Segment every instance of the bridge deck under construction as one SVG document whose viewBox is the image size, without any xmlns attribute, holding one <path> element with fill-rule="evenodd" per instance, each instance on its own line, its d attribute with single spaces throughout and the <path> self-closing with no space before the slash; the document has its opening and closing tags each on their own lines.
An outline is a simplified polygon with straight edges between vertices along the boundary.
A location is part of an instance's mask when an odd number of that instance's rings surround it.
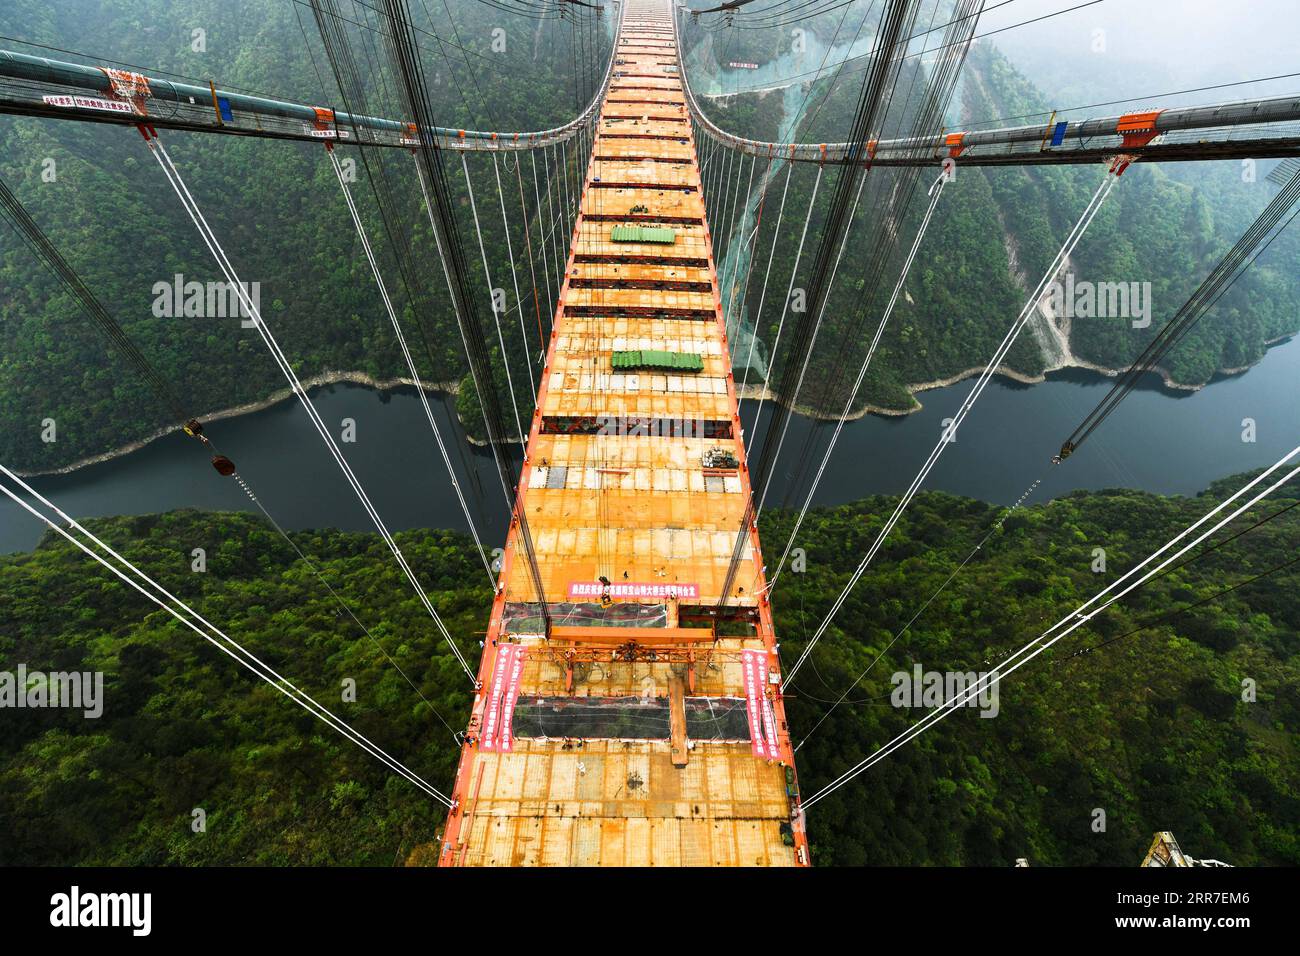
<svg viewBox="0 0 1300 956">
<path fill-rule="evenodd" d="M 481 682 L 464 744 L 440 855 L 441 865 L 808 865 L 789 734 L 777 678 L 779 667 L 756 530 L 749 528 L 738 571 L 718 613 L 750 491 L 722 311 L 669 5 L 663 0 L 630 0 L 617 42 L 612 78 L 597 125 L 528 445 L 517 507 L 527 516 L 552 625 L 548 636 L 516 523 L 512 526 L 478 676 Z M 698 371 L 614 368 L 614 355 L 631 351 L 699 356 Z M 627 238 L 626 226 L 652 227 L 651 238 Z"/>
</svg>

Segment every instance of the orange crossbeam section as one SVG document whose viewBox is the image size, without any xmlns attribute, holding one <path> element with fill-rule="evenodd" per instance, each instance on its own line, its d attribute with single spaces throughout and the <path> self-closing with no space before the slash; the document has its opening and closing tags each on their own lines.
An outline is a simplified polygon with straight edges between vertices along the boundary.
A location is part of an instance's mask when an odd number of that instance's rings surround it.
<svg viewBox="0 0 1300 956">
<path fill-rule="evenodd" d="M 643 628 L 568 626 L 554 626 L 550 637 L 553 643 L 566 643 L 597 644 L 619 646 L 634 643 L 644 646 L 659 646 L 712 643 L 715 637 L 711 628 Z"/>
</svg>

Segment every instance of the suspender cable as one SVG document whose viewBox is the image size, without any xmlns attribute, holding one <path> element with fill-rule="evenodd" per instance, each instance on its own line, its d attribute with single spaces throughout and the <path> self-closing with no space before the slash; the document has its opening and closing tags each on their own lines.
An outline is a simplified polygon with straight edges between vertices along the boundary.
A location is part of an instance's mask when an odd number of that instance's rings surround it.
<svg viewBox="0 0 1300 956">
<path fill-rule="evenodd" d="M 466 335 L 467 322 L 461 323 L 462 311 L 458 308 L 456 312 L 462 339 L 480 400 L 481 412 L 498 469 L 498 474 L 507 505 L 516 514 L 525 548 L 525 555 L 537 594 L 546 631 L 549 635 L 550 618 L 526 516 L 518 507 L 517 486 L 513 482 L 509 464 L 503 455 L 503 425 L 495 391 L 484 392 L 484 388 L 492 389 L 491 367 L 487 359 L 481 332 L 475 324 L 473 339 Z M 443 221 L 435 217 L 434 208 L 425 179 L 426 171 L 421 161 L 422 154 L 413 152 L 424 204 L 430 220 L 445 277 L 454 302 L 465 287 L 454 281 L 439 234 Z M 452 231 L 448 234 L 454 243 L 456 233 Z M 499 592 L 506 585 L 502 583 L 496 587 Z M 453 255 L 460 250 L 453 245 Z M 440 165 L 430 164 L 440 171 Z M 468 305 L 468 299 L 460 300 Z M 457 274 L 463 278 L 463 271 Z"/>
<path fill-rule="evenodd" d="M 775 463 L 779 458 L 787 434 L 790 418 L 787 408 L 796 404 L 803 386 L 808 367 L 829 299 L 829 295 L 824 295 L 816 314 L 806 346 L 802 348 L 803 361 L 792 394 L 788 396 L 782 395 L 783 411 L 780 431 L 770 467 L 766 469 L 762 490 L 755 512 L 756 517 L 761 514 L 775 470 Z M 833 284 L 843 257 L 851 231 L 846 227 L 827 282 L 827 289 Z M 867 179 L 861 177 L 848 218 L 850 225 L 855 214 Z M 766 450 L 772 436 L 770 432 L 763 442 Z M 774 424 L 777 418 L 773 415 Z"/>
<path fill-rule="evenodd" d="M 1052 280 L 1073 250 L 1118 180 L 1117 176 L 1109 170 L 1063 245 L 1046 271 L 975 384 L 905 493 L 812 638 L 807 644 L 786 677 L 786 685 L 790 684 L 868 566 L 938 460 L 946 446 L 997 370 L 1035 309 L 1045 287 Z"/>
<path fill-rule="evenodd" d="M 1299 445 L 1272 466 L 1167 542 L 1137 565 L 1008 657 L 991 672 L 980 677 L 975 683 L 956 693 L 940 706 L 803 802 L 802 807 L 806 810 L 978 695 L 997 685 L 1004 678 L 1026 664 L 1159 573 L 1163 569 L 1300 473 L 1300 465 L 1295 467 L 1169 556 L 1148 570 L 1144 570 L 1231 504 L 1300 454 Z"/>
<path fill-rule="evenodd" d="M 242 303 L 264 343 L 285 376 L 314 426 L 405 574 L 408 581 L 470 680 L 475 681 L 474 674 L 406 560 L 400 548 L 375 509 L 363 487 L 347 462 L 328 428 L 320 417 L 310 398 L 248 293 L 160 140 L 153 134 L 142 129 L 147 144 L 206 245 Z"/>
<path fill-rule="evenodd" d="M 744 154 L 740 154 L 737 160 L 733 186 L 729 203 L 725 189 L 723 197 L 724 202 L 723 215 L 720 221 L 720 237 L 723 241 L 722 258 L 719 275 L 719 290 L 720 298 L 726 283 L 727 256 L 733 246 L 736 223 L 736 216 L 739 203 L 739 190 L 743 177 Z M 724 310 L 724 329 L 727 314 Z"/>
<path fill-rule="evenodd" d="M 733 179 L 733 171 L 738 163 L 739 153 L 732 149 L 726 149 L 726 166 L 720 168 L 719 180 L 715 187 L 717 198 L 715 202 L 715 217 L 718 224 L 718 229 L 715 235 L 715 240 L 725 239 L 727 212 Z M 719 258 L 720 250 L 715 250 L 715 259 Z"/>
<path fill-rule="evenodd" d="M 792 409 L 803 382 L 831 290 L 870 164 L 869 139 L 878 140 L 892 101 L 919 6 L 914 0 L 889 0 L 879 17 L 875 54 L 859 94 L 851 132 L 850 149 L 839 178 L 815 256 L 807 294 L 808 311 L 799 316 L 792 333 L 791 358 L 783 370 L 780 389 L 781 401 L 775 408 L 756 467 L 750 455 L 751 494 L 726 577 L 727 589 L 720 599 L 719 610 L 724 606 L 744 554 L 744 539 L 765 500 L 785 438 Z"/>
<path fill-rule="evenodd" d="M 530 351 L 524 323 L 523 304 L 519 289 L 514 258 L 508 217 L 506 211 L 497 154 L 492 155 L 494 173 L 496 181 L 509 262 L 513 288 L 515 293 L 522 344 L 526 360 L 525 364 L 530 385 L 531 394 L 535 396 L 537 391 L 532 369 L 532 363 L 526 359 Z"/>
<path fill-rule="evenodd" d="M 576 208 L 575 191 L 571 190 L 570 179 L 571 175 L 567 140 L 559 144 L 559 149 L 562 154 L 562 162 L 561 169 L 565 200 L 564 215 L 564 222 L 567 238 L 571 242 L 572 238 L 573 224 Z"/>
<path fill-rule="evenodd" d="M 915 622 L 1002 526 L 1006 518 L 1024 503 L 1043 480 L 1042 476 L 1034 480 L 1013 504 L 1004 511 L 961 563 L 921 606 L 885 647 L 845 690 L 797 746 L 802 746 L 822 723 L 826 720 L 892 646 L 899 641 Z M 944 55 L 942 64 L 933 72 L 933 78 L 927 87 L 922 105 L 916 114 L 912 136 L 927 136 L 942 119 L 944 106 L 948 100 L 965 56 L 965 47 L 946 41 L 942 49 L 954 51 Z M 868 288 L 874 289 L 885 260 L 879 244 L 868 271 Z M 931 188 L 931 205 L 921 225 L 920 233 L 924 232 L 937 200 L 936 191 L 941 190 L 948 178 L 942 177 Z M 869 294 L 864 292 L 859 312 L 861 316 L 855 324 L 849 338 L 856 338 L 865 316 L 863 308 L 869 299 Z M 909 197 L 915 184 L 915 175 L 909 172 L 904 178 L 901 191 Z M 836 361 L 836 368 L 825 385 L 828 393 L 831 381 L 838 379 L 842 357 Z M 777 572 L 778 577 L 794 538 L 793 534 L 788 541 Z M 847 407 L 837 424 L 836 432 L 831 441 L 832 448 L 848 411 Z M 895 287 L 888 309 L 892 309 L 901 290 L 901 283 Z M 920 240 L 918 236 L 904 271 L 905 276 Z M 892 212 L 874 217 L 891 221 L 897 217 Z M 868 357 L 874 351 L 882 329 L 877 329 L 877 336 L 868 352 Z M 801 461 L 809 459 L 809 446 L 806 442 Z M 900 189 L 896 186 L 889 205 L 894 206 L 894 196 Z M 918 149 L 916 158 L 921 159 L 926 150 Z M 822 473 L 819 469 L 810 498 Z M 950 29 L 945 41 L 950 39 L 954 31 Z M 963 17 L 952 22 L 961 22 L 970 17 Z M 827 456 L 823 458 L 823 467 L 830 453 L 828 448 Z M 853 390 L 860 388 L 861 377 Z M 965 9 L 973 9 L 974 4 L 968 4 Z"/>
<path fill-rule="evenodd" d="M 713 197 L 712 202 L 713 208 L 709 214 L 711 222 L 716 222 L 721 227 L 721 213 L 724 200 L 723 184 L 726 182 L 734 156 L 733 151 L 720 145 L 718 160 L 712 173 L 712 183 L 709 189 L 709 194 Z M 715 261 L 718 257 L 717 230 L 711 228 L 710 235 Z"/>
<path fill-rule="evenodd" d="M 702 199 L 705 205 L 705 215 L 711 219 L 711 207 L 713 203 L 713 195 L 711 185 L 714 174 L 715 161 L 720 148 L 718 143 L 706 138 L 703 143 L 706 152 L 701 169 Z"/>
<path fill-rule="evenodd" d="M 708 177 L 711 172 L 712 157 L 717 148 L 717 143 L 711 139 L 706 138 L 703 143 L 704 156 L 699 167 L 703 194 L 702 198 L 706 205 L 706 216 L 708 212 L 707 205 L 711 200 L 711 192 L 707 189 Z M 698 142 L 699 136 L 698 127 L 694 135 Z"/>
<path fill-rule="evenodd" d="M 454 491 L 468 525 L 479 556 L 489 577 L 490 586 L 495 588 L 496 578 L 479 535 L 427 397 L 427 393 L 416 367 L 368 238 L 335 151 L 327 146 L 328 153 L 384 305 L 418 394 Z"/>
<path fill-rule="evenodd" d="M 721 175 L 716 187 L 720 198 L 715 201 L 714 219 L 717 223 L 717 229 L 712 231 L 714 259 L 719 259 L 721 254 L 721 239 L 725 237 L 726 227 L 726 214 L 729 193 L 726 187 L 730 184 L 732 170 L 736 154 L 735 150 L 727 150 L 725 170 Z"/>
<path fill-rule="evenodd" d="M 558 181 L 556 188 L 556 200 L 560 215 L 559 220 L 563 229 L 567 230 L 569 203 L 567 172 L 564 166 L 563 144 L 557 143 L 553 145 L 553 153 L 554 171 Z M 561 255 L 563 251 L 562 243 L 563 231 L 557 237 L 557 255 Z M 560 269 L 563 278 L 563 260 L 561 260 Z"/>
<path fill-rule="evenodd" d="M 718 217 L 718 234 L 724 238 L 727 233 L 727 225 L 732 216 L 728 211 L 736 208 L 736 197 L 740 194 L 741 166 L 745 164 L 745 153 L 734 150 L 728 150 L 727 163 L 727 175 L 723 179 L 718 206 L 718 211 L 723 214 Z"/>
<path fill-rule="evenodd" d="M 752 242 L 745 241 L 744 226 L 753 192 L 753 182 L 757 158 L 752 156 L 744 205 L 733 212 L 732 225 L 728 243 L 729 247 L 736 246 L 736 233 L 739 227 L 741 231 L 741 238 L 738 251 L 742 252 L 751 248 Z M 731 271 L 731 279 L 727 292 L 726 307 L 724 313 L 726 324 L 729 324 L 735 303 L 740 256 L 737 254 L 732 256 Z M 752 251 L 749 259 L 752 261 Z"/>
<path fill-rule="evenodd" d="M 787 290 L 778 324 L 777 333 L 768 357 L 768 379 L 771 375 L 773 361 L 780 344 L 785 322 L 792 296 L 813 210 L 823 173 L 825 168 L 819 165 L 804 223 L 801 232 Z M 746 456 L 749 457 L 749 450 L 757 439 L 763 406 L 769 390 L 765 381 L 765 388 L 758 401 L 753 429 L 753 439 L 746 446 Z M 775 246 L 777 236 L 774 236 L 773 251 Z M 789 164 L 789 169 L 793 170 L 793 164 Z M 766 290 L 766 276 L 763 289 Z M 772 261 L 769 257 L 769 270 Z M 760 314 L 762 305 L 760 297 Z M 789 183 L 789 172 L 786 187 Z M 778 231 L 780 222 L 778 215 Z"/>
<path fill-rule="evenodd" d="M 580 182 L 581 174 L 578 168 L 578 148 L 576 142 L 572 144 L 572 156 L 570 152 L 570 145 L 567 141 L 561 146 L 564 153 L 564 165 L 565 181 L 569 191 L 569 198 L 565 226 L 567 231 L 565 235 L 566 251 L 572 245 L 576 221 L 582 199 Z"/>
<path fill-rule="evenodd" d="M 366 91 L 370 85 L 361 76 L 381 78 L 382 95 L 391 102 L 389 86 L 379 65 L 381 56 L 374 42 L 380 30 L 368 27 L 361 40 L 368 67 L 359 66 L 343 22 L 354 22 L 339 14 L 335 0 L 312 0 L 311 6 L 324 48 L 346 112 L 343 124 L 352 126 L 352 140 L 355 144 L 380 216 L 380 220 L 394 257 L 401 286 L 405 293 L 416 328 L 432 369 L 438 368 L 426 317 L 430 309 L 422 303 L 416 292 L 425 284 L 425 267 L 415 264 L 416 248 L 413 232 L 408 227 L 405 215 L 408 205 L 395 200 L 385 152 L 368 139 L 358 124 L 356 117 L 372 114 Z M 470 480 L 471 489 L 479 495 L 481 504 L 482 487 L 476 472 L 469 466 L 462 443 L 456 442 L 455 448 Z M 347 129 L 337 129 L 340 139 L 347 136 Z M 408 146 L 412 139 L 407 129 L 406 138 Z M 336 126 L 341 114 L 335 112 Z"/>
<path fill-rule="evenodd" d="M 756 209 L 754 226 L 743 246 L 748 254 L 745 271 L 745 281 L 742 286 L 737 287 L 734 272 L 728 312 L 734 312 L 737 306 L 737 292 L 740 292 L 739 300 L 741 313 L 743 315 L 750 281 L 754 270 L 756 247 L 762 224 L 762 217 L 770 184 L 773 156 L 769 154 L 760 186 L 760 198 Z M 740 329 L 740 315 L 738 314 L 735 332 L 738 336 Z M 751 351 L 753 346 L 753 335 L 751 335 Z"/>
<path fill-rule="evenodd" d="M 909 0 L 891 0 L 882 9 L 877 26 L 875 56 L 860 91 L 851 132 L 852 151 L 839 179 L 815 257 L 807 295 L 808 312 L 814 315 L 795 324 L 793 356 L 802 355 L 811 332 L 811 324 L 819 314 L 829 290 L 829 279 L 851 221 L 846 218 L 859 176 L 866 178 L 859 161 L 868 157 L 867 140 L 885 120 L 889 94 L 895 84 L 916 8 Z M 770 430 L 764 443 L 757 470 L 758 479 L 766 485 L 775 450 Z M 791 401 L 796 366 L 793 362 L 786 365 L 781 388 L 783 403 Z M 784 404 L 772 414 L 784 418 Z"/>
<path fill-rule="evenodd" d="M 697 155 L 702 157 L 699 163 L 699 199 L 705 206 L 705 216 L 708 217 L 708 171 L 710 167 L 711 156 L 716 144 L 709 139 L 699 140 L 699 131 L 695 130 L 695 142 L 699 143 Z"/>
<path fill-rule="evenodd" d="M 0 471 L 95 546 L 74 535 L 61 524 L 39 510 L 10 488 L 0 483 L 0 491 L 13 501 L 114 574 L 114 575 L 284 695 L 324 722 L 446 807 L 451 808 L 452 802 L 435 787 L 316 701 L 186 604 L 44 497 L 5 466 L 0 464 Z"/>
<path fill-rule="evenodd" d="M 931 199 L 893 290 L 841 414 L 836 423 L 832 436 L 789 536 L 775 572 L 767 582 L 768 591 L 775 585 L 819 485 L 844 424 L 848 417 L 882 337 L 886 326 L 902 290 L 936 207 L 947 177 L 941 176 L 930 189 Z"/>
<path fill-rule="evenodd" d="M 707 152 L 702 172 L 705 185 L 705 198 L 710 207 L 717 205 L 712 185 L 717 176 L 717 168 L 721 158 L 724 154 L 721 144 L 714 140 L 706 138 L 704 142 Z M 712 216 L 712 209 L 706 209 L 706 213 Z"/>
<path fill-rule="evenodd" d="M 720 593 L 717 609 L 721 610 L 729 599 L 730 593 L 746 549 L 750 530 L 756 523 L 757 507 L 761 507 L 761 499 L 756 508 L 754 488 L 752 488 L 736 536 L 732 554 Z M 779 344 L 782 329 L 792 293 L 801 255 L 823 170 L 819 167 L 791 275 L 790 284 L 772 352 L 773 356 Z M 756 441 L 763 403 L 767 389 L 760 397 L 755 419 L 754 434 Z M 771 447 L 770 434 L 764 438 L 764 449 Z M 748 463 L 748 450 L 751 446 L 747 444 L 746 458 Z M 762 494 L 766 494 L 766 483 Z"/>
<path fill-rule="evenodd" d="M 469 174 L 465 155 L 463 152 L 460 157 L 469 198 L 471 211 L 489 295 L 489 300 L 497 337 L 501 352 L 502 363 L 504 367 L 519 440 L 521 447 L 526 449 L 527 435 L 521 423 L 510 366 L 509 354 L 506 347 L 500 321 L 502 311 L 509 313 L 507 309 L 499 310 L 497 306 L 496 292 L 491 277 L 475 201 L 471 178 Z"/>
<path fill-rule="evenodd" d="M 776 246 L 781 234 L 780 230 L 794 162 L 787 162 L 787 171 L 767 263 L 759 302 L 754 321 L 754 333 L 751 337 L 742 387 L 742 391 L 737 397 L 738 412 L 744 398 L 743 392 L 747 389 L 750 371 L 752 364 L 754 344 L 761 326 L 762 313 Z M 769 350 L 767 376 L 770 377 L 772 352 Z M 766 378 L 763 386 L 766 390 Z M 748 458 L 748 443 L 746 454 Z"/>
<path fill-rule="evenodd" d="M 555 260 L 554 267 L 559 286 L 563 284 L 564 261 L 559 250 L 561 235 L 562 224 L 561 220 L 562 212 L 557 206 L 554 210 L 548 213 L 546 228 L 545 243 L 553 245 L 552 254 Z M 559 304 L 557 299 L 555 304 Z"/>
<path fill-rule="evenodd" d="M 554 233 L 555 217 L 555 210 L 551 203 L 551 167 L 546 158 L 546 146 L 541 146 L 535 151 L 531 151 L 533 159 L 533 189 L 537 196 L 537 211 L 538 219 L 537 234 L 541 237 L 542 250 L 548 252 L 546 274 L 547 290 L 550 289 L 551 276 L 549 263 L 555 251 L 554 245 L 547 249 L 547 242 L 545 236 L 545 230 L 541 224 L 542 208 L 542 192 L 537 180 L 537 153 L 542 152 L 542 172 L 546 174 L 546 207 L 545 220 Z M 559 299 L 551 299 L 557 303 Z"/>
<path fill-rule="evenodd" d="M 544 146 L 541 151 L 543 156 L 547 185 L 546 190 L 547 216 L 550 227 L 550 241 L 552 245 L 552 256 L 555 262 L 555 269 L 557 289 L 563 286 L 563 266 L 558 245 L 556 223 L 557 219 L 555 208 L 557 204 L 552 198 L 552 189 L 553 181 L 548 150 Z"/>
<path fill-rule="evenodd" d="M 739 199 L 740 186 L 743 178 L 743 165 L 745 156 L 741 154 L 737 162 L 735 181 L 730 208 L 731 212 L 729 217 L 724 214 L 724 225 L 729 220 L 726 236 L 726 247 L 723 254 L 728 252 L 734 243 L 740 204 Z M 751 167 L 746 197 L 746 204 L 748 203 L 749 191 L 752 187 L 752 181 L 755 158 L 750 157 Z M 734 265 L 735 257 L 733 256 L 732 272 L 734 282 Z M 725 283 L 725 274 L 721 278 Z"/>
<path fill-rule="evenodd" d="M 542 323 L 540 304 L 540 296 L 531 241 L 531 223 L 527 211 L 522 179 L 522 165 L 520 157 L 515 156 L 515 169 L 520 207 L 524 222 L 524 232 L 527 256 L 529 267 L 533 301 L 539 341 L 539 364 L 544 360 L 546 341 Z"/>
<path fill-rule="evenodd" d="M 530 150 L 529 154 L 532 173 L 532 182 L 536 206 L 540 249 L 543 260 L 543 268 L 542 272 L 547 292 L 548 311 L 553 317 L 553 313 L 556 301 L 552 288 L 546 236 L 543 227 L 544 223 L 536 162 L 536 150 Z M 546 348 L 546 341 L 544 337 L 541 347 L 544 355 Z"/>
<path fill-rule="evenodd" d="M 483 351 L 482 336 L 474 328 L 476 349 L 471 349 L 471 340 L 467 335 L 466 324 L 458 321 L 457 326 L 480 400 L 480 410 L 488 436 L 496 434 L 489 418 L 489 402 L 477 377 L 476 368 L 483 368 L 485 360 L 475 361 Z M 437 222 L 419 155 L 413 152 L 418 180 L 424 205 L 429 218 L 440 263 L 455 308 L 456 288 L 437 227 Z M 511 508 L 513 500 L 510 486 L 505 477 L 506 473 L 499 468 L 501 485 L 507 509 Z M 491 388 L 490 366 L 485 378 Z M 455 309 L 458 319 L 461 314 L 459 309 Z"/>
</svg>

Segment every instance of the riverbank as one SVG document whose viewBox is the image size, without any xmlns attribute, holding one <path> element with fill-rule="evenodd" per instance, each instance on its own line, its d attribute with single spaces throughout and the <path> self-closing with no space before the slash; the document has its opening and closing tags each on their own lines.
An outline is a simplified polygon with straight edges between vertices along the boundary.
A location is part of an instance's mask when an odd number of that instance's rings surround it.
<svg viewBox="0 0 1300 956">
<path fill-rule="evenodd" d="M 923 409 L 924 405 L 916 396 L 922 392 L 949 387 L 976 376 L 984 371 L 984 366 L 976 366 L 943 378 L 905 386 L 915 403 L 910 408 L 904 409 L 880 406 L 868 403 L 844 416 L 844 421 L 855 421 L 870 415 L 899 418 L 915 414 Z M 1123 374 L 1120 370 L 1110 369 L 1082 361 L 1078 361 L 1065 365 L 1057 365 L 1037 375 L 1026 374 L 1006 367 L 999 367 L 994 375 L 1022 385 L 1035 385 L 1045 383 L 1052 372 L 1077 369 L 1110 378 Z M 760 399 L 784 403 L 764 385 L 751 385 L 744 387 L 737 385 L 737 395 L 746 399 Z M 823 422 L 839 420 L 840 416 L 822 414 L 807 406 L 795 405 L 790 408 L 797 414 Z M 1204 385 L 1185 385 L 1174 382 L 1162 369 L 1152 369 L 1162 377 L 1163 385 L 1173 391 L 1198 392 Z M 1254 366 L 1248 366 L 1242 369 L 1224 370 L 1215 376 L 1227 376 L 1240 374 Z M 1278 344 L 1292 337 L 1287 336 L 1268 345 Z"/>
<path fill-rule="evenodd" d="M 1127 487 L 1165 494 L 1190 494 L 1226 474 L 1269 465 L 1293 446 L 1300 423 L 1300 406 L 1280 401 L 1300 375 L 1300 339 L 1274 348 L 1250 374 L 1231 376 L 1196 394 L 1157 388 L 1155 379 L 1130 395 L 1086 454 L 1072 456 L 1068 466 L 1050 470 L 1034 496 L 1043 500 L 1081 490 Z M 1082 372 L 1054 374 L 1033 389 L 1000 375 L 981 396 L 979 405 L 929 477 L 926 487 L 1000 504 L 1013 504 L 1024 489 L 1027 475 L 1037 475 L 1112 380 Z M 469 528 L 447 485 L 446 468 L 430 435 L 422 403 L 414 388 L 399 388 L 379 396 L 369 384 L 342 383 L 313 391 L 313 404 L 326 422 L 356 421 L 356 444 L 346 446 L 349 462 L 391 531 L 432 527 Z M 232 455 L 260 499 L 285 529 L 300 530 L 329 526 L 351 531 L 372 530 L 373 523 L 297 403 L 289 401 L 213 425 L 213 435 Z M 40 492 L 77 517 L 153 514 L 186 507 L 217 511 L 249 510 L 252 506 L 241 488 L 206 465 L 201 447 L 175 432 L 130 455 L 39 481 Z M 846 424 L 812 504 L 832 505 L 905 490 L 915 467 L 932 452 L 937 437 L 968 396 L 969 383 L 925 391 L 924 408 L 908 415 L 865 415 Z M 483 540 L 504 540 L 510 511 L 500 506 L 499 475 L 492 454 L 465 443 L 454 397 L 439 393 L 428 398 L 447 444 L 457 482 L 466 490 Z M 0 504 L 0 552 L 31 549 L 40 538 L 41 527 L 15 503 Z M 789 420 L 786 448 L 817 448 L 826 440 L 813 419 L 795 414 Z M 775 471 L 769 501 L 799 500 L 798 468 Z M 758 402 L 743 402 L 742 425 L 752 435 Z M 1257 441 L 1242 442 L 1242 419 L 1257 420 Z"/>
<path fill-rule="evenodd" d="M 86 457 L 59 468 L 36 470 L 14 470 L 19 477 L 28 478 L 70 474 L 87 467 L 116 459 L 140 450 L 158 440 L 181 431 L 179 426 L 160 428 L 147 436 L 102 453 Z M 410 378 L 377 379 L 365 373 L 329 371 L 301 380 L 305 389 L 340 384 L 360 385 L 382 392 L 404 387 L 416 387 L 416 382 Z M 290 387 L 273 392 L 264 399 L 226 408 L 201 415 L 200 420 L 206 425 L 213 422 L 243 416 L 270 408 L 292 397 L 295 392 Z M 422 383 L 425 391 L 434 394 L 457 395 L 460 383 L 447 383 Z"/>
<path fill-rule="evenodd" d="M 880 406 L 868 403 L 850 411 L 842 420 L 855 421 L 870 415 L 899 418 L 914 414 L 922 410 L 925 405 L 915 396 L 926 391 L 949 387 L 979 375 L 984 371 L 984 366 L 975 366 L 943 378 L 904 386 L 913 398 L 913 405 L 906 409 Z M 1128 370 L 1108 368 L 1088 361 L 1067 350 L 1064 361 L 1059 360 L 1037 374 L 1028 374 L 1002 366 L 995 370 L 994 375 L 1022 385 L 1037 385 L 1046 383 L 1053 372 L 1078 370 L 1114 379 Z M 1168 371 L 1158 366 L 1151 368 L 1150 373 L 1159 377 L 1162 388 L 1178 393 L 1196 393 L 1215 382 L 1243 374 L 1258 366 L 1268 356 L 1268 351 L 1293 339 L 1298 333 L 1287 333 L 1266 342 L 1264 354 L 1257 361 L 1244 366 L 1217 370 L 1207 383 L 1189 384 L 1176 381 Z M 841 416 L 824 414 L 808 406 L 797 404 L 790 406 L 764 385 L 736 383 L 737 396 L 746 400 L 759 399 L 786 405 L 796 414 L 822 422 L 838 421 Z"/>
<path fill-rule="evenodd" d="M 844 421 L 856 421 L 871 415 L 900 419 L 921 411 L 925 406 L 916 396 L 923 392 L 949 387 L 980 374 L 984 367 L 976 365 L 949 376 L 905 386 L 913 399 L 913 406 L 903 409 L 866 403 L 844 417 Z M 22 477 L 29 478 L 71 474 L 87 467 L 126 456 L 181 430 L 177 427 L 167 427 L 108 451 L 80 459 L 70 464 L 52 469 L 14 471 Z M 1051 373 L 1075 369 L 1110 378 L 1118 377 L 1123 371 L 1100 366 L 1080 358 L 1071 351 L 1064 351 L 1064 358 L 1034 376 L 1001 366 L 994 374 L 1021 385 L 1037 385 L 1046 382 Z M 341 384 L 359 385 L 381 392 L 416 386 L 414 380 L 404 377 L 378 379 L 361 372 L 330 371 L 302 380 L 306 389 Z M 1265 342 L 1265 352 L 1259 361 L 1243 367 L 1219 370 L 1209 384 L 1189 385 L 1175 381 L 1166 370 L 1157 367 L 1151 370 L 1160 377 L 1162 387 L 1174 392 L 1195 393 L 1214 381 L 1243 374 L 1258 365 L 1271 349 L 1294 338 L 1295 332 Z M 264 399 L 226 408 L 200 416 L 205 424 L 240 417 L 270 408 L 292 397 L 293 390 L 286 388 L 276 391 Z M 744 385 L 738 382 L 736 387 L 738 398 L 785 403 L 763 384 Z M 460 382 L 422 383 L 426 393 L 453 396 L 459 394 Z M 805 405 L 788 406 L 795 414 L 821 422 L 836 421 L 840 416 L 823 414 Z M 477 447 L 486 448 L 489 443 L 466 432 L 466 441 Z"/>
</svg>

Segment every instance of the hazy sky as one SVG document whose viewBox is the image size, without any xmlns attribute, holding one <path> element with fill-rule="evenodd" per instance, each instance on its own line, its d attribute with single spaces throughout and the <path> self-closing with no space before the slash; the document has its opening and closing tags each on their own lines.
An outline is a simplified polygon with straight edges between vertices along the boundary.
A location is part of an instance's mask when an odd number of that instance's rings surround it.
<svg viewBox="0 0 1300 956">
<path fill-rule="evenodd" d="M 1108 90 L 1131 83 L 1133 95 L 1165 92 L 1143 84 L 1162 76 L 1175 81 L 1174 89 L 1300 71 L 1300 26 L 1297 0 L 1104 0 L 1091 6 L 999 34 L 989 39 L 1015 60 L 1032 80 L 1039 71 L 1048 74 L 1074 73 L 1077 83 L 1092 78 Z M 1083 0 L 1017 0 L 983 15 L 979 33 L 1078 5 Z M 1280 95 L 1300 90 L 1300 76 L 1285 80 L 1202 96 L 1197 101 L 1208 102 L 1257 95 Z M 1092 50 L 1095 29 L 1104 31 L 1105 51 L 1098 53 Z"/>
</svg>

